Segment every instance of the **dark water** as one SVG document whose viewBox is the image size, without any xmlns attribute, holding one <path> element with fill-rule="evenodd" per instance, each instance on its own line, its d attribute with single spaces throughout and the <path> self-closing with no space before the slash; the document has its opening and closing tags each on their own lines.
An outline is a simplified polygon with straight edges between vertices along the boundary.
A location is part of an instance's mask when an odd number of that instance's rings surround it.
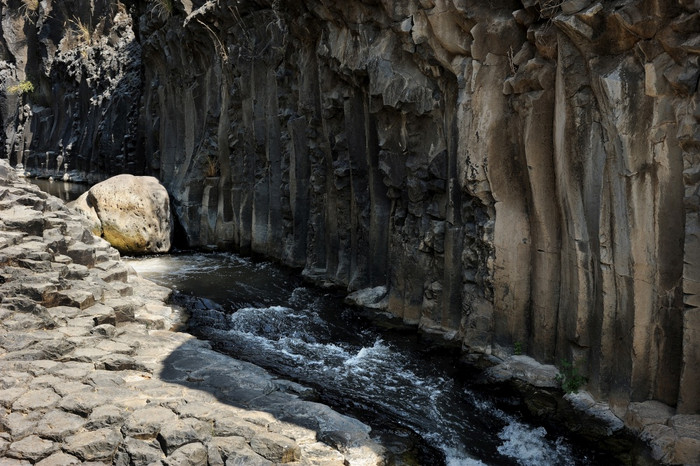
<svg viewBox="0 0 700 466">
<path fill-rule="evenodd" d="M 358 315 L 358 311 L 345 305 L 339 297 L 304 284 L 295 276 L 268 263 L 257 263 L 228 253 L 206 254 L 196 253 L 129 260 L 131 265 L 144 276 L 178 291 L 177 298 L 191 309 L 190 327 L 201 337 L 209 339 L 219 350 L 261 366 L 315 388 L 323 401 L 370 424 L 383 444 L 417 435 L 426 447 L 417 454 L 422 464 L 474 465 L 567 465 L 612 464 L 604 454 L 587 450 L 561 435 L 524 421 L 515 408 L 509 409 L 483 389 L 472 386 L 470 377 L 443 348 L 437 349 L 410 331 L 378 326 Z"/>
<path fill-rule="evenodd" d="M 37 186 L 42 190 L 61 199 L 66 202 L 72 201 L 78 198 L 82 194 L 89 189 L 89 185 L 85 184 L 65 182 L 61 180 L 53 181 L 49 181 L 48 179 L 28 178 L 28 181 Z"/>
</svg>

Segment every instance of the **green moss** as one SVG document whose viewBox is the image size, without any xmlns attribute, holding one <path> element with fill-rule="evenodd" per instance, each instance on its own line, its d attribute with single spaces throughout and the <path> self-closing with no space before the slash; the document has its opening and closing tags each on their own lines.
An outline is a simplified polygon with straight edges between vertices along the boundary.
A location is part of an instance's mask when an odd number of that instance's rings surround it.
<svg viewBox="0 0 700 466">
<path fill-rule="evenodd" d="M 30 81 L 26 80 L 19 83 L 8 88 L 8 93 L 15 95 L 21 95 L 28 94 L 34 91 L 34 84 Z"/>
</svg>

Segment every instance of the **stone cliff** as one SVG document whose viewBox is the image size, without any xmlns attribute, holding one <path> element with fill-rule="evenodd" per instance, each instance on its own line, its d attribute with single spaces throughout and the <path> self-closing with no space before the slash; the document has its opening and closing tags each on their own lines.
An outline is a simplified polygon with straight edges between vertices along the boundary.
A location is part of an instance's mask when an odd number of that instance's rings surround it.
<svg viewBox="0 0 700 466">
<path fill-rule="evenodd" d="M 156 0 L 146 3 L 104 1 L 42 2 L 32 11 L 29 0 L 3 0 L 0 80 L 7 85 L 29 79 L 37 87 L 33 93 L 0 96 L 5 156 L 34 170 L 56 168 L 58 154 L 96 180 L 118 172 L 156 175 L 168 188 L 190 246 L 215 245 L 263 255 L 303 269 L 306 276 L 356 290 L 384 286 L 382 307 L 423 329 L 460 341 L 467 352 L 503 356 L 519 348 L 542 362 L 570 361 L 588 376 L 588 389 L 622 416 L 629 403 L 654 399 L 675 407 L 678 413 L 700 413 L 700 93 L 700 6 L 697 1 L 627 0 L 498 0 L 487 3 L 467 0 L 246 1 Z M 88 25 L 89 37 L 80 36 L 80 25 Z"/>
</svg>

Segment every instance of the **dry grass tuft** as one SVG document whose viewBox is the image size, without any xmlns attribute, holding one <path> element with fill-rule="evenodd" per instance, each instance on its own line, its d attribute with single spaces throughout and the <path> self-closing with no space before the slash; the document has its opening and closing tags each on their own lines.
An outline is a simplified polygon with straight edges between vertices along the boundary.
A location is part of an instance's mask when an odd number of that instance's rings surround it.
<svg viewBox="0 0 700 466">
<path fill-rule="evenodd" d="M 22 0 L 22 3 L 19 8 L 19 13 L 25 18 L 29 18 L 32 14 L 38 10 L 39 6 L 39 0 Z"/>
<path fill-rule="evenodd" d="M 78 41 L 87 44 L 91 44 L 93 39 L 93 31 L 88 24 L 82 22 L 80 18 L 74 16 L 74 18 L 71 22 L 75 28 L 75 36 Z"/>
<path fill-rule="evenodd" d="M 205 171 L 205 177 L 214 177 L 219 176 L 219 163 L 217 158 L 213 156 L 208 156 L 206 160 Z"/>
<path fill-rule="evenodd" d="M 174 12 L 174 0 L 151 0 L 151 13 L 158 16 L 162 19 L 167 20 Z"/>
</svg>

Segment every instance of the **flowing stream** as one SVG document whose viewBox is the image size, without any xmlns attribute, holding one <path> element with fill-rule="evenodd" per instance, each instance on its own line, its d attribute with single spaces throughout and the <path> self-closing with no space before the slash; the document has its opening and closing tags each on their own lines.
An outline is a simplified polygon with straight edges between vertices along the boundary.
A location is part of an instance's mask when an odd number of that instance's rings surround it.
<svg viewBox="0 0 700 466">
<path fill-rule="evenodd" d="M 347 305 L 334 293 L 305 284 L 292 273 L 268 263 L 260 263 L 228 253 L 189 253 L 183 254 L 129 259 L 129 263 L 143 276 L 177 291 L 175 300 L 190 309 L 190 331 L 212 342 L 218 350 L 256 364 L 315 389 L 321 401 L 340 411 L 356 416 L 370 425 L 381 443 L 397 452 L 396 463 L 409 464 L 401 459 L 411 438 L 418 439 L 417 457 L 420 464 L 474 465 L 569 465 L 616 464 L 604 453 L 590 450 L 552 429 L 528 423 L 514 406 L 490 394 L 488 389 L 476 386 L 448 349 L 430 344 L 413 330 L 389 325 L 378 325 Z"/>
</svg>

